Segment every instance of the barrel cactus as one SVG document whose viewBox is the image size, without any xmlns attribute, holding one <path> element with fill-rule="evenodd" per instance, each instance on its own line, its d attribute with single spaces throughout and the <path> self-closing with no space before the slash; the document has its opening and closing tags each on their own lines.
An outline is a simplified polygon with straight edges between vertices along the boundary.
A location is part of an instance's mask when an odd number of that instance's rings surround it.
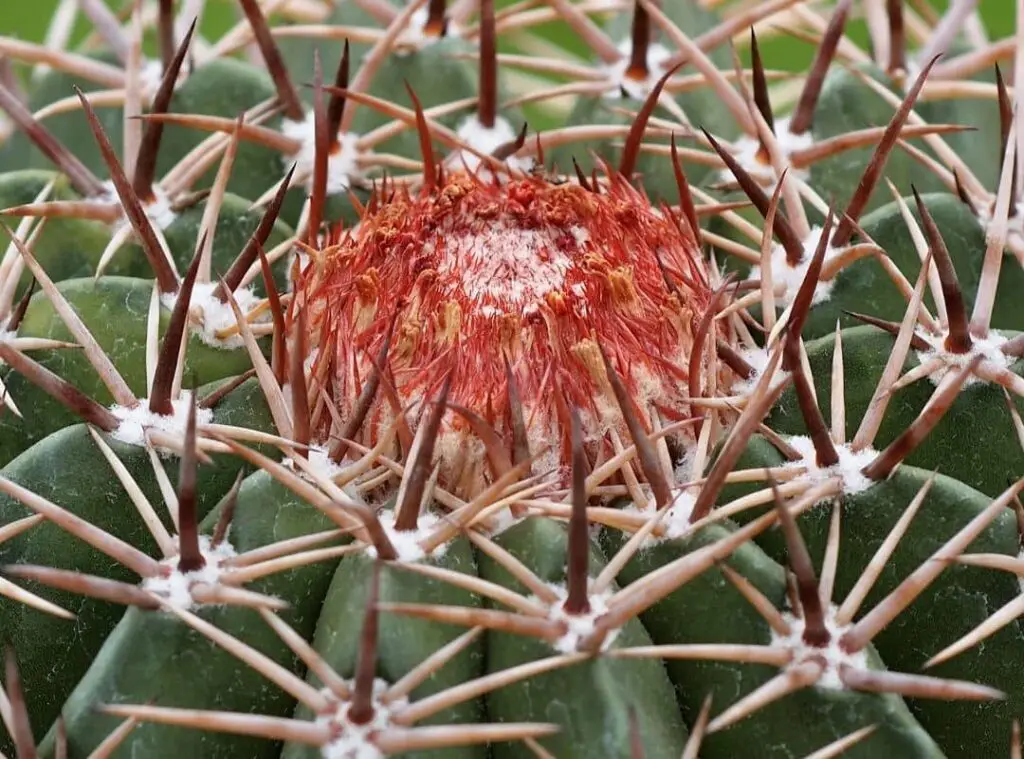
<svg viewBox="0 0 1024 759">
<path fill-rule="evenodd" d="M 798 2 L 393 0 L 236 0 L 233 26 L 212 34 L 200 2 L 63 0 L 43 46 L 0 36 L 0 223 L 0 628 L 5 648 L 0 690 L 0 753 L 20 757 L 262 758 L 483 757 L 916 757 L 1020 757 L 1024 688 L 1024 504 L 1024 318 L 1014 299 L 1024 273 L 1019 126 L 1015 108 L 1019 34 L 991 41 L 973 3 Z M 782 45 L 806 45 L 806 71 L 775 68 Z M 80 48 L 66 45 L 77 12 L 92 23 Z"/>
</svg>

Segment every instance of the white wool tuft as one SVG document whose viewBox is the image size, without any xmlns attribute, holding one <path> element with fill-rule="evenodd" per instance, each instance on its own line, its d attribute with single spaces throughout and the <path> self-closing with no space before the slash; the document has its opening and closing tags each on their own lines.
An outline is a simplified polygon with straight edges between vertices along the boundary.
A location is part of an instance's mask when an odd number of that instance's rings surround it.
<svg viewBox="0 0 1024 759">
<path fill-rule="evenodd" d="M 739 378 L 732 384 L 731 391 L 736 394 L 741 395 L 752 393 L 763 376 L 770 360 L 770 355 L 768 351 L 761 347 L 742 349 L 741 356 L 754 370 L 754 375 L 748 379 Z M 775 388 L 789 376 L 789 372 L 782 370 L 780 365 L 776 369 L 769 388 Z"/>
<path fill-rule="evenodd" d="M 142 86 L 143 91 L 155 94 L 162 83 L 164 73 L 162 61 L 155 59 L 146 59 L 141 62 L 139 74 L 139 81 Z M 187 75 L 187 66 L 183 66 L 178 76 L 177 81 L 182 82 Z"/>
<path fill-rule="evenodd" d="M 446 33 L 443 38 L 436 35 L 429 35 L 424 32 L 429 16 L 429 8 L 423 7 L 414 12 L 409 21 L 408 27 L 402 31 L 396 41 L 394 54 L 401 57 L 423 49 L 444 39 L 453 38 L 460 38 L 463 34 L 463 29 L 449 19 L 447 23 Z"/>
<path fill-rule="evenodd" d="M 331 741 L 321 747 L 321 756 L 325 759 L 383 759 L 384 755 L 372 742 L 375 735 L 394 727 L 392 720 L 393 714 L 403 709 L 409 702 L 405 696 L 385 704 L 382 699 L 391 684 L 377 677 L 373 684 L 372 704 L 373 716 L 366 724 L 354 724 L 348 719 L 349 701 L 338 701 L 336 695 L 328 689 L 322 689 L 321 693 L 332 705 L 332 710 L 317 715 L 315 724 L 329 724 L 335 736 Z M 353 690 L 355 686 L 354 679 L 345 682 Z"/>
<path fill-rule="evenodd" d="M 183 610 L 190 610 L 196 603 L 192 596 L 191 588 L 198 583 L 207 586 L 218 584 L 221 575 L 223 563 L 238 554 L 227 541 L 222 541 L 215 547 L 211 547 L 211 536 L 199 535 L 199 549 L 206 563 L 201 569 L 184 573 L 178 570 L 177 565 L 180 557 L 175 556 L 164 559 L 160 562 L 161 566 L 169 570 L 168 574 L 146 579 L 141 584 L 142 589 L 160 596 L 174 607 Z"/>
<path fill-rule="evenodd" d="M 756 138 L 745 134 L 733 142 L 734 149 L 733 156 L 742 168 L 758 181 L 767 185 L 770 192 L 774 190 L 778 180 L 773 166 L 758 157 L 761 150 L 761 142 Z M 775 136 L 783 157 L 788 164 L 791 155 L 795 152 L 807 149 L 813 145 L 813 136 L 809 130 L 801 135 L 792 134 L 789 129 L 789 116 L 775 120 Z M 807 169 L 790 167 L 789 175 L 805 179 L 810 174 Z M 726 166 L 720 172 L 721 179 L 726 182 L 733 182 L 736 178 Z"/>
<path fill-rule="evenodd" d="M 385 533 L 398 553 L 397 562 L 414 563 L 429 557 L 420 546 L 420 542 L 432 534 L 440 523 L 442 519 L 432 512 L 426 511 L 420 514 L 417 523 L 417 529 L 409 531 L 399 531 L 394 527 L 397 516 L 396 511 L 389 509 L 378 512 L 378 518 Z M 440 557 L 444 555 L 448 547 L 448 543 L 442 543 L 429 554 L 430 557 Z M 374 559 L 377 555 L 376 548 L 370 545 L 367 549 L 367 554 Z"/>
<path fill-rule="evenodd" d="M 693 511 L 697 499 L 692 490 L 680 490 L 675 496 L 664 517 L 662 523 L 666 528 L 665 539 L 671 539 L 681 537 L 687 534 L 690 530 Z"/>
<path fill-rule="evenodd" d="M 314 365 L 319 354 L 319 346 L 316 346 L 310 349 L 309 353 L 304 361 L 304 369 L 306 373 L 309 373 Z"/>
<path fill-rule="evenodd" d="M 154 183 L 152 190 L 154 196 L 152 201 L 142 203 L 143 209 L 147 216 L 160 231 L 165 230 L 177 219 L 177 213 L 173 210 L 170 197 L 159 185 Z M 114 184 L 111 180 L 107 180 L 103 183 L 103 192 L 100 199 L 104 202 L 121 207 L 121 202 Z M 116 224 L 116 229 L 131 223 L 123 216 Z"/>
<path fill-rule="evenodd" d="M 518 517 L 513 514 L 510 508 L 505 507 L 498 511 L 491 514 L 491 518 L 493 521 L 493 527 L 490 531 L 490 537 L 493 538 L 503 533 L 520 522 L 524 521 L 527 517 Z"/>
<path fill-rule="evenodd" d="M 548 618 L 553 621 L 564 622 L 568 628 L 566 633 L 552 644 L 556 651 L 566 654 L 574 653 L 578 650 L 580 643 L 595 631 L 596 621 L 608 611 L 608 601 L 612 596 L 612 592 L 608 589 L 599 594 L 588 594 L 590 609 L 586 614 L 576 615 L 565 612 L 563 605 L 568 596 L 568 590 L 565 584 L 548 583 L 548 587 L 556 594 L 558 600 L 549 607 Z M 601 647 L 602 651 L 608 650 L 620 631 L 616 629 L 606 635 Z M 538 598 L 531 596 L 531 600 L 541 602 Z"/>
<path fill-rule="evenodd" d="M 286 279 L 288 286 L 288 290 L 295 290 L 295 283 L 293 279 L 293 271 L 295 264 L 295 260 L 298 259 L 298 268 L 299 272 L 304 272 L 310 263 L 310 256 L 302 250 L 295 248 L 289 255 L 288 264 L 286 270 Z"/>
<path fill-rule="evenodd" d="M 665 528 L 661 535 L 651 534 L 643 541 L 643 547 L 648 548 L 670 540 L 676 539 L 686 536 L 691 530 L 691 520 L 696 499 L 695 493 L 688 489 L 681 489 L 674 495 L 672 503 L 660 519 L 659 525 Z M 652 497 L 643 511 L 639 510 L 633 502 L 622 510 L 627 513 L 636 514 L 653 519 L 657 508 L 656 501 Z M 676 477 L 677 481 L 685 480 L 687 476 L 686 467 L 682 465 L 676 469 Z"/>
<path fill-rule="evenodd" d="M 649 72 L 645 80 L 636 80 L 626 76 L 632 49 L 632 40 L 627 38 L 618 43 L 618 48 L 623 57 L 618 61 L 603 68 L 613 87 L 605 93 L 605 98 L 619 98 L 623 91 L 631 98 L 642 101 L 650 94 L 657 82 L 665 74 L 665 65 L 672 58 L 673 52 L 659 43 L 649 45 L 647 59 Z"/>
<path fill-rule="evenodd" d="M 783 615 L 791 630 L 789 635 L 781 636 L 772 631 L 770 645 L 774 648 L 783 648 L 792 652 L 793 656 L 790 666 L 796 666 L 809 659 L 824 658 L 827 667 L 816 683 L 817 686 L 834 690 L 845 690 L 846 687 L 839 678 L 839 670 L 842 665 L 858 670 L 865 671 L 869 669 L 867 655 L 864 650 L 852 653 L 845 652 L 839 645 L 839 640 L 851 626 L 840 626 L 835 619 L 836 608 L 831 605 L 825 611 L 824 620 L 825 626 L 831 636 L 827 646 L 820 648 L 809 646 L 801 640 L 806 626 L 804 620 L 789 613 Z"/>
<path fill-rule="evenodd" d="M 344 133 L 339 136 L 339 149 L 328 156 L 326 190 L 328 194 L 336 194 L 344 192 L 349 188 L 353 180 L 363 177 L 358 162 L 358 135 L 351 133 Z M 314 168 L 316 148 L 315 113 L 310 109 L 303 121 L 284 119 L 281 125 L 282 134 L 301 143 L 300 151 L 293 157 L 297 165 L 296 170 L 297 175 L 307 177 L 307 189 L 311 186 Z"/>
<path fill-rule="evenodd" d="M 306 460 L 316 476 L 322 479 L 331 480 L 345 469 L 345 465 L 336 463 L 329 457 L 329 450 L 326 446 L 314 445 L 307 450 Z M 287 468 L 295 472 L 304 479 L 311 480 L 310 476 L 304 469 L 297 466 L 291 458 L 284 458 L 281 463 Z M 290 405 L 290 392 L 286 392 L 286 404 Z M 348 495 L 353 496 L 355 500 L 361 500 L 353 494 L 346 490 Z M 290 386 L 286 385 L 283 390 L 288 391 Z"/>
<path fill-rule="evenodd" d="M 824 482 L 834 477 L 839 477 L 842 482 L 842 492 L 847 495 L 861 492 L 871 487 L 875 483 L 860 471 L 878 457 L 878 452 L 870 446 L 854 452 L 848 444 L 835 445 L 839 460 L 836 465 L 828 467 L 819 467 L 816 462 L 816 454 L 810 436 L 794 436 L 786 440 L 800 454 L 802 459 L 784 464 L 784 468 L 804 467 L 807 471 L 797 479 L 815 484 Z"/>
<path fill-rule="evenodd" d="M 518 135 L 507 120 L 498 115 L 494 127 L 485 127 L 479 120 L 475 113 L 466 118 L 458 128 L 457 135 L 461 141 L 479 153 L 490 155 L 499 147 L 514 141 Z M 471 171 L 477 171 L 482 162 L 478 156 L 466 150 L 462 150 L 449 156 L 448 162 L 452 167 L 461 168 L 465 165 Z M 533 168 L 534 160 L 529 157 L 521 158 L 514 155 L 503 160 L 510 169 L 526 172 Z M 484 176 L 491 176 L 490 168 L 480 172 Z"/>
<path fill-rule="evenodd" d="M 202 342 L 212 347 L 227 350 L 240 349 L 244 344 L 244 340 L 238 332 L 224 339 L 217 337 L 217 333 L 237 326 L 236 318 L 230 304 L 222 302 L 213 295 L 219 283 L 195 283 L 190 303 L 192 333 L 198 336 Z M 250 287 L 234 290 L 234 298 L 242 313 L 246 314 L 260 305 L 262 301 Z M 168 293 L 160 295 L 162 305 L 169 310 L 173 310 L 177 297 L 177 293 Z M 266 321 L 270 316 L 261 316 L 259 321 Z M 194 321 L 197 316 L 200 320 L 199 325 Z"/>
<path fill-rule="evenodd" d="M 919 362 L 923 363 L 935 358 L 940 358 L 949 368 L 945 371 L 938 371 L 930 373 L 929 380 L 937 386 L 949 371 L 957 371 L 969 365 L 974 358 L 979 355 L 984 356 L 983 360 L 1002 368 L 1008 368 L 1016 359 L 1002 353 L 1002 347 L 1009 339 L 1002 334 L 992 330 L 985 338 L 972 337 L 972 347 L 970 351 L 960 354 L 947 351 L 944 344 L 949 332 L 945 332 L 937 336 L 924 331 L 917 333 L 932 347 L 927 351 L 920 351 L 916 353 Z M 988 382 L 971 373 L 965 381 L 964 386 Z"/>
<path fill-rule="evenodd" d="M 169 415 L 155 414 L 149 410 L 148 399 L 141 399 L 137 407 L 129 408 L 118 405 L 111 406 L 110 410 L 120 423 L 116 430 L 111 434 L 113 438 L 127 444 L 145 447 L 147 430 L 153 429 L 183 438 L 186 430 L 191 396 L 189 391 L 183 391 L 181 398 L 171 401 L 173 413 Z M 213 421 L 213 409 L 197 408 L 196 420 L 198 425 L 207 424 Z"/>
<path fill-rule="evenodd" d="M 1010 215 L 1008 216 L 1006 225 L 1007 243 L 1004 248 L 1004 255 L 1013 255 L 1014 242 L 1017 246 L 1024 244 L 1024 201 L 1014 203 L 1011 201 Z M 979 224 L 987 233 L 994 223 L 993 204 L 983 203 L 978 206 L 977 211 Z"/>
<path fill-rule="evenodd" d="M 786 252 L 781 244 L 774 244 L 771 253 L 771 277 L 776 290 L 776 304 L 783 307 L 791 305 L 796 296 L 809 268 L 823 231 L 821 227 L 814 226 L 811 230 L 810 234 L 803 242 L 804 251 L 803 260 L 793 268 L 786 259 Z M 827 281 L 818 281 L 812 300 L 813 305 L 829 300 L 835 279 Z M 830 245 L 825 250 L 824 265 L 843 252 L 844 248 L 835 248 Z M 761 276 L 761 265 L 754 265 L 749 272 L 748 280 L 759 280 Z M 780 284 L 784 286 L 784 292 L 779 296 L 778 289 Z"/>
<path fill-rule="evenodd" d="M 0 329 L 0 343 L 11 341 L 17 338 L 17 332 Z M 0 358 L 0 366 L 5 365 L 5 362 Z"/>
</svg>

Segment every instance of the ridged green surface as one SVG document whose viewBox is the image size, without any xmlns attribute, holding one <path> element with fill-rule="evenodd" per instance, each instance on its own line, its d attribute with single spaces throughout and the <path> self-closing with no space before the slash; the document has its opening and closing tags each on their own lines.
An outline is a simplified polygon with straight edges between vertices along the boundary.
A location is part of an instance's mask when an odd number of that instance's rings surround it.
<svg viewBox="0 0 1024 759">
<path fill-rule="evenodd" d="M 705 736 L 698 755 L 710 759 L 753 755 L 797 759 L 871 724 L 875 733 L 841 755 L 854 758 L 967 759 L 1009 756 L 1011 722 L 1024 716 L 1024 633 L 1018 620 L 948 662 L 923 671 L 925 661 L 1022 595 L 1013 572 L 949 562 L 932 585 L 881 631 L 865 651 L 868 669 L 966 680 L 1006 691 L 1005 701 L 949 701 L 813 686 L 781 698 L 729 727 Z M 56 759 L 57 715 L 64 715 L 72 759 L 87 756 L 121 721 L 95 711 L 100 702 L 232 711 L 307 721 L 323 718 L 172 615 L 86 600 L 17 581 L 77 614 L 75 622 L 55 619 L 0 597 L 0 633 L 13 644 L 42 756 Z M 636 759 L 635 740 L 647 759 L 679 759 L 705 697 L 712 696 L 712 718 L 778 675 L 778 667 L 731 662 L 600 656 L 464 700 L 419 724 L 555 723 L 562 732 L 537 742 L 559 759 Z M 945 416 L 888 479 L 839 498 L 842 518 L 832 602 L 840 605 L 898 519 L 934 470 L 932 489 L 856 617 L 861 618 L 1024 473 L 1021 440 L 1000 386 L 971 382 Z M 0 365 L 0 376 L 25 417 L 0 412 L 0 473 L 154 556 L 157 546 L 82 423 L 8 367 Z M 33 251 L 138 396 L 146 395 L 145 338 L 153 275 L 137 243 L 128 243 L 97 281 L 92 274 L 112 231 L 100 223 L 49 219 Z M 856 321 L 851 311 L 899 323 L 907 302 L 876 260 L 867 257 L 838 274 L 828 297 L 814 304 L 802 331 L 819 407 L 829 423 L 836 324 L 842 331 L 847 438 L 853 436 L 893 349 L 894 337 Z M 927 169 L 897 146 L 859 221 L 862 237 L 878 244 L 911 284 L 922 262 L 885 180 L 890 180 L 917 217 L 911 188 L 920 191 L 950 251 L 969 315 L 978 291 L 989 229 Z M 290 602 L 281 614 L 343 679 L 355 674 L 374 566 L 365 550 L 267 577 L 246 587 Z M 612 644 L 614 649 L 655 644 L 770 644 L 776 639 L 766 621 L 715 565 L 626 623 Z M 244 478 L 228 539 L 240 551 L 333 528 L 337 524 L 268 474 L 220 452 L 199 467 L 199 510 L 209 533 L 220 513 L 209 513 L 242 469 Z M 425 108 L 479 95 L 477 36 L 452 36 L 413 52 L 387 55 L 366 92 L 406 109 L 411 87 Z M 246 244 L 264 209 L 250 205 L 280 179 L 296 157 L 244 142 L 238 151 L 214 240 L 211 274 L 221 276 Z M 987 71 L 971 78 L 968 96 L 925 98 L 914 109 L 930 123 L 966 123 L 973 131 L 942 136 L 990 192 L 999 175 L 999 116 Z M 190 756 L 220 759 L 316 759 L 319 747 L 144 723 L 113 756 L 137 759 Z M 189 67 L 169 110 L 231 119 L 276 94 L 263 66 L 225 57 Z M 549 642 L 489 630 L 410 694 L 414 702 L 478 678 L 556 654 Z M 812 125 L 815 141 L 889 123 L 894 109 L 851 72 L 847 58 L 829 70 Z M 139 578 L 46 521 L 0 546 L 0 566 L 32 562 L 133 582 Z M 383 610 L 377 642 L 376 676 L 393 684 L 466 629 Z M 535 514 L 490 537 L 550 585 L 565 584 L 569 534 L 563 522 Z M 561 111 L 547 103 L 499 110 L 516 131 L 527 118 L 532 130 L 600 124 L 627 125 L 641 101 L 617 93 L 583 98 Z M 780 529 L 770 528 L 723 560 L 783 613 L 791 610 L 786 581 L 791 557 Z M 725 538 L 771 505 L 642 549 L 625 564 L 611 588 L 628 587 L 673 561 Z M 384 562 L 379 568 L 379 601 L 505 609 L 503 604 Z M 31 202 L 53 175 L 49 161 L 20 134 L 0 148 L 0 208 Z M 318 688 L 322 685 L 253 609 L 220 606 L 197 609 L 199 616 L 257 648 Z M 182 379 L 204 395 L 252 366 L 246 351 L 213 349 L 190 337 Z M 875 142 L 823 160 L 802 176 L 826 204 L 849 201 Z M 258 381 L 250 378 L 216 405 L 214 422 L 287 437 L 302 430 L 277 430 Z M 292 82 L 309 108 L 314 48 L 319 50 L 326 80 L 331 82 L 344 43 L 278 37 Z M 991 325 L 1008 340 L 1024 331 L 1024 267 L 1009 251 L 1004 255 Z M 460 534 L 431 563 L 531 596 L 505 569 Z M 881 450 L 904 432 L 925 409 L 936 383 L 926 378 L 892 394 L 873 446 Z M 740 134 L 720 95 L 705 87 L 673 96 L 691 123 L 729 142 Z M 105 405 L 113 402 L 80 348 L 32 352 L 32 357 Z M 46 126 L 100 178 L 109 176 L 82 112 L 47 118 Z M 571 175 L 574 156 L 588 173 L 599 157 L 616 167 L 624 140 L 617 138 L 550 149 L 545 163 Z M 1011 567 L 1020 554 L 1020 529 L 1008 507 L 966 551 L 994 554 Z M 643 152 L 636 167 L 638 184 L 654 203 L 679 203 L 670 158 Z M 403 753 L 417 759 L 527 759 L 537 754 L 521 741 Z M 206 201 L 199 201 L 163 230 L 180 273 L 192 258 Z M 675 24 L 695 41 L 732 13 L 682 0 L 661 5 Z M 823 569 L 832 505 L 811 507 L 797 522 L 819 576 Z M 209 134 L 173 123 L 165 127 L 156 177 L 163 176 Z M 18 335 L 71 339 L 44 295 L 36 293 Z M 163 498 L 144 449 L 111 443 L 144 492 L 164 515 Z M 52 72 L 29 88 L 33 110 L 96 85 Z M 387 165 L 387 176 L 416 173 L 403 162 L 420 158 L 420 137 L 411 127 L 374 149 L 401 159 Z M 792 388 L 775 405 L 764 422 L 783 437 L 807 433 Z M 266 251 L 290 236 L 310 189 L 293 186 Z M 764 436 L 754 435 L 735 469 L 763 469 L 785 463 Z M 743 199 L 717 186 L 727 175 L 687 160 L 687 179 L 720 200 Z M 591 578 L 629 536 L 605 527 L 590 547 Z M 330 11 L 326 23 L 381 29 L 365 8 L 345 1 Z M 501 49 L 538 57 L 560 52 L 520 30 L 498 41 Z M 363 136 L 392 118 L 353 101 L 353 133 Z M 595 22 L 617 42 L 630 38 L 630 12 L 599 15 Z M 343 193 L 329 198 L 324 218 L 358 222 L 358 205 Z M 123 146 L 123 110 L 104 106 L 97 111 L 116 150 Z M 521 95 L 522 75 L 502 69 L 498 103 Z M 30 513 L 16 501 L 0 496 L 0 528 Z M 396 477 L 366 495 L 372 510 L 393 501 Z M 385 173 L 378 166 L 353 190 L 362 205 Z M 324 377 L 314 378 L 310 400 L 323 430 L 331 411 L 319 406 Z M 754 249 L 759 246 L 712 216 L 701 223 Z M 732 56 L 724 43 L 708 52 L 718 69 L 731 76 Z M 760 482 L 728 485 L 717 504 L 768 485 Z M 707 303 L 682 303 L 684 320 L 695 331 Z M 505 422 L 504 399 L 489 395 L 485 417 Z M 859 69 L 901 94 L 907 88 L 872 66 Z M 471 106 L 436 119 L 454 130 L 474 111 Z M 407 264 L 429 284 L 415 256 L 427 242 L 410 240 Z M 650 356 L 674 364 L 681 387 L 687 383 L 685 357 Z M 364 38 L 352 45 L 353 74 L 372 45 Z M 746 327 L 760 343 L 760 306 L 754 304 Z M 77 198 L 66 179 L 57 179 L 54 199 Z M 681 123 L 675 134 L 681 148 L 700 144 Z M 286 255 L 275 271 L 281 291 L 287 292 Z M 409 450 L 384 452 L 410 471 Z M 217 161 L 191 189 L 210 188 Z M 388 359 L 397 384 L 406 366 L 394 355 Z M 432 146 L 438 159 L 452 151 L 436 134 Z M 261 126 L 281 131 L 284 118 L 277 112 Z M 9 736 L 0 727 L 0 752 L 14 754 Z M 654 113 L 661 126 L 677 119 L 662 106 Z M 164 458 L 168 477 L 177 481 L 177 458 Z M 770 41 L 761 48 L 769 70 L 776 64 Z M 821 210 L 806 203 L 811 225 L 822 223 Z M 714 251 L 725 270 L 748 270 Z M 914 44 L 927 13 L 909 25 Z M 587 314 L 599 337 L 604 314 Z M 278 459 L 276 447 L 244 443 Z M 969 48 L 958 37 L 946 59 Z M 279 7 L 269 21 L 276 28 L 288 10 Z M 593 496 L 590 507 L 622 504 Z M 901 375 L 921 360 L 912 350 Z M 928 292 L 923 303 L 934 315 L 939 310 Z M 671 48 L 671 36 L 656 32 L 655 40 Z M 281 394 L 291 408 L 290 376 Z M 652 325 L 629 322 L 637 336 Z M 534 497 L 560 501 L 558 490 Z M 609 318 L 633 320 L 625 308 Z M 761 225 L 755 211 L 738 212 Z"/>
<path fill-rule="evenodd" d="M 906 459 L 907 464 L 939 472 L 993 497 L 1003 491 L 1008 483 L 1024 476 L 1024 460 L 1001 389 L 988 383 L 977 382 L 966 387 L 932 431 Z M 852 437 L 867 409 L 894 345 L 894 337 L 870 325 L 844 330 L 842 337 L 844 365 L 847 435 Z M 880 450 L 896 439 L 919 415 L 938 387 L 931 379 L 923 379 L 893 393 L 873 446 Z M 818 401 L 826 420 L 830 421 L 832 363 L 835 342 L 833 337 L 827 336 L 806 343 Z M 788 434 L 807 434 L 793 394 L 787 390 L 768 419 L 772 428 Z M 920 363 L 913 349 L 901 374 Z M 1024 403 L 1018 398 L 1014 400 L 1018 410 L 1024 410 Z M 1021 370 L 1019 362 L 1011 367 L 1019 374 Z"/>
<path fill-rule="evenodd" d="M 168 612 L 130 608 L 113 630 L 62 710 L 72 756 L 85 755 L 96 748 L 121 719 L 95 715 L 94 704 L 138 703 L 152 701 L 159 704 L 287 716 L 295 700 L 248 666 Z M 244 480 L 226 541 L 239 553 L 333 527 L 329 519 L 316 509 L 304 503 L 282 501 L 276 484 L 260 472 Z M 133 732 L 132 741 L 113 755 L 127 758 L 141 752 L 150 757 L 190 755 L 208 757 L 278 757 L 280 746 L 258 738 L 244 738 L 145 724 Z M 245 588 L 284 600 L 290 605 L 278 615 L 303 636 L 311 635 L 337 559 L 318 562 L 255 581 Z M 201 618 L 299 674 L 305 667 L 254 609 L 228 606 L 205 607 L 196 612 Z M 204 521 L 202 532 L 210 534 L 220 515 L 216 510 Z M 51 733 L 44 748 L 51 752 L 55 734 Z"/>
<path fill-rule="evenodd" d="M 79 315 L 137 397 L 146 398 L 146 380 L 145 345 L 149 307 L 153 286 L 151 281 L 134 278 L 105 277 L 98 280 L 88 279 L 65 280 L 57 287 Z M 0 417 L 0 462 L 7 461 L 50 433 L 77 420 L 70 411 L 7 367 L 2 367 L 5 384 L 23 412 L 22 420 L 9 413 Z M 249 367 L 249 357 L 243 348 L 227 350 L 211 347 L 192 334 L 189 340 L 183 377 L 183 385 L 202 384 L 244 372 Z M 32 353 L 34 360 L 104 405 L 112 402 L 109 392 L 81 349 L 63 348 Z M 73 337 L 43 294 L 36 294 L 19 331 L 21 337 L 41 337 L 74 342 Z M 161 328 L 165 329 L 171 313 L 164 309 L 161 314 Z"/>
<path fill-rule="evenodd" d="M 753 745 L 761 746 L 765 756 L 780 757 L 809 754 L 868 723 L 879 726 L 873 741 L 849 752 L 850 757 L 892 756 L 939 757 L 942 753 L 898 696 L 844 692 L 816 687 L 786 697 L 704 740 L 702 757 L 736 757 Z M 731 643 L 753 645 L 770 645 L 774 634 L 756 611 L 717 568 L 704 572 L 640 616 L 655 643 L 663 645 Z M 696 719 L 705 697 L 711 695 L 713 705 L 736 703 L 779 673 L 775 668 L 759 664 L 725 665 L 717 661 L 669 660 L 665 662 L 689 723 Z M 664 541 L 643 549 L 625 568 L 619 578 L 627 585 L 695 550 L 729 536 L 729 529 L 713 525 L 688 537 Z M 754 544 L 745 544 L 728 559 L 728 565 L 756 587 L 779 609 L 786 608 L 784 570 Z M 606 543 L 622 544 L 621 536 L 607 532 Z M 872 665 L 883 669 L 882 660 L 871 650 Z"/>
<path fill-rule="evenodd" d="M 77 615 L 74 621 L 57 619 L 0 596 L 0 625 L 14 646 L 21 670 L 34 727 L 40 735 L 55 719 L 63 703 L 124 611 L 121 607 L 59 591 L 50 591 L 29 583 L 25 586 Z M 76 423 L 48 436 L 0 469 L 1 475 L 153 556 L 158 549 L 136 509 L 84 425 Z M 0 546 L 0 565 L 25 563 L 79 571 L 128 582 L 137 581 L 133 573 L 49 521 Z M 167 525 L 171 526 L 147 453 L 141 448 L 107 440 Z M 232 485 L 237 469 L 236 461 L 205 468 L 199 470 L 200 514 L 205 514 Z M 0 497 L 0 523 L 5 525 L 34 512 L 6 495 Z M 174 460 L 165 467 L 172 482 L 178 478 Z"/>
<path fill-rule="evenodd" d="M 667 759 L 680 756 L 686 739 L 686 729 L 674 703 L 673 688 L 663 665 L 656 660 L 634 662 L 599 657 L 504 688 L 488 696 L 488 712 L 494 721 L 551 721 L 560 726 L 561 733 L 540 743 L 558 757 L 624 756 L 629 752 L 631 712 L 636 720 L 646 756 Z M 545 583 L 564 585 L 568 537 L 562 523 L 534 517 L 514 526 L 498 537 L 498 544 L 526 565 Z M 488 635 L 487 671 L 492 673 L 557 654 L 556 650 L 546 642 L 494 631 Z M 481 577 L 523 593 L 524 588 L 490 557 L 480 554 Z M 629 620 L 612 643 L 616 648 L 649 645 L 651 640 L 638 620 Z M 521 744 L 495 745 L 495 756 L 501 758 L 529 757 L 530 751 Z M 590 576 L 597 576 L 604 564 L 598 545 L 591 545 Z"/>
<path fill-rule="evenodd" d="M 370 591 L 374 560 L 362 552 L 342 558 L 335 573 L 317 622 L 313 645 L 335 672 L 346 678 L 354 677 L 359 657 L 361 637 Z M 380 618 L 377 643 L 377 677 L 392 685 L 426 658 L 454 640 L 462 631 L 450 625 L 384 613 Z M 467 591 L 455 588 L 441 581 L 421 576 L 393 564 L 380 567 L 379 603 L 423 603 L 479 607 L 480 599 Z M 483 673 L 483 639 L 478 639 L 411 693 L 410 700 L 414 702 L 468 682 Z M 477 574 L 471 545 L 462 537 L 447 545 L 443 555 L 428 560 L 429 564 L 468 574 Z M 483 720 L 482 699 L 474 698 L 439 712 L 418 725 L 472 724 Z M 486 746 L 468 746 L 437 751 L 410 752 L 408 758 L 431 759 L 484 759 L 488 754 Z M 314 759 L 320 755 L 318 749 L 289 744 L 282 755 L 282 759 Z M 300 707 L 296 716 L 310 719 L 309 709 Z M 309 680 L 317 687 L 323 686 L 312 674 Z"/>
</svg>

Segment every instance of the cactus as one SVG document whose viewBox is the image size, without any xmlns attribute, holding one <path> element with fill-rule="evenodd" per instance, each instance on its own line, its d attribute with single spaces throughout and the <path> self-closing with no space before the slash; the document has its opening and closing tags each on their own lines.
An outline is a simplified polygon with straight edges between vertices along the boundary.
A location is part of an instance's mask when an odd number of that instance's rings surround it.
<svg viewBox="0 0 1024 759">
<path fill-rule="evenodd" d="M 6 651 L 0 698 L 0 752 L 27 757 L 622 757 L 810 757 L 1013 757 L 1021 754 L 1024 539 L 1024 320 L 1015 301 L 1024 260 L 1018 126 L 1009 78 L 1017 36 L 986 43 L 973 3 L 954 2 L 941 14 L 923 3 L 744 3 L 436 0 L 271 4 L 237 0 L 235 26 L 213 40 L 190 14 L 202 3 L 137 2 L 121 18 L 100 2 L 64 2 L 54 21 L 53 44 L 79 4 L 95 30 L 81 50 L 0 39 L 0 107 L 10 120 L 0 155 L 0 200 L 7 247 L 0 260 L 0 620 Z M 812 62 L 795 75 L 774 69 L 780 29 L 815 47 Z M 862 50 L 852 28 L 863 19 L 870 45 Z M 160 61 L 144 58 L 153 32 Z"/>
</svg>

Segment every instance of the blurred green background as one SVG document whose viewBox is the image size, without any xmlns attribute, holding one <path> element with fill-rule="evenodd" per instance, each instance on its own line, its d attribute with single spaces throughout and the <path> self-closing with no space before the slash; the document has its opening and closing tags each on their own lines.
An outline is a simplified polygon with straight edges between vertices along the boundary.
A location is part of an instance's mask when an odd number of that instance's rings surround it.
<svg viewBox="0 0 1024 759">
<path fill-rule="evenodd" d="M 0 34 L 14 36 L 26 40 L 37 41 L 42 39 L 51 15 L 59 0 L 0 0 Z M 979 5 L 987 27 L 993 36 L 1004 36 L 1012 31 L 1014 23 L 1014 0 L 980 0 Z M 805 65 L 811 54 L 807 45 L 795 44 L 790 40 L 780 44 L 771 45 L 765 48 L 766 61 L 771 67 L 791 69 Z M 208 0 L 203 29 L 205 35 L 214 36 L 231 24 L 236 17 L 236 0 Z M 948 0 L 933 0 L 932 5 L 940 11 L 946 7 Z M 854 24 L 850 31 L 855 37 L 863 38 L 863 31 Z M 86 31 L 86 22 L 80 19 L 78 31 L 79 38 Z M 113 5 L 123 6 L 122 0 L 107 0 Z M 665 0 L 673 3 L 679 0 Z"/>
</svg>

